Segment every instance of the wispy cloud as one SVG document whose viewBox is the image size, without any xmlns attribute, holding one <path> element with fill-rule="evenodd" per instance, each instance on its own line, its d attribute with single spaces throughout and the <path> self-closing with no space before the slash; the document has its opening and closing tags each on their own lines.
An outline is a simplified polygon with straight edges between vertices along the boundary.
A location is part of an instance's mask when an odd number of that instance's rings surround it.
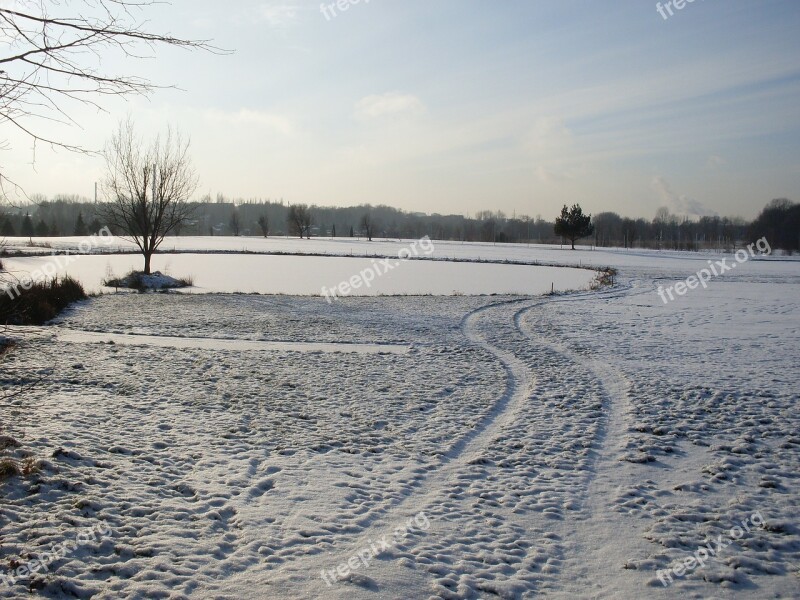
<svg viewBox="0 0 800 600">
<path fill-rule="evenodd" d="M 265 24 L 271 28 L 278 29 L 287 27 L 295 23 L 298 19 L 302 9 L 296 0 L 272 0 L 240 7 L 231 14 L 230 21 L 238 26 L 257 25 Z"/>
<path fill-rule="evenodd" d="M 283 135 L 291 135 L 294 131 L 294 127 L 290 119 L 283 115 L 243 108 L 236 111 L 223 111 L 216 109 L 210 109 L 205 111 L 204 115 L 207 119 L 219 122 L 223 122 L 235 126 L 249 126 L 262 127 Z"/>
<path fill-rule="evenodd" d="M 573 135 L 561 117 L 538 117 L 535 122 L 529 133 L 526 143 L 529 149 L 538 154 L 544 154 L 546 155 L 555 150 L 563 150 L 571 146 L 573 141 Z"/>
<path fill-rule="evenodd" d="M 536 166 L 535 172 L 538 179 L 541 183 L 551 185 L 565 182 L 574 179 L 568 172 L 558 172 L 550 168 L 543 165 Z"/>
<path fill-rule="evenodd" d="M 717 213 L 705 207 L 702 202 L 682 194 L 678 194 L 673 190 L 668 182 L 662 176 L 657 176 L 653 178 L 651 185 L 658 195 L 661 201 L 678 214 L 692 216 L 716 216 Z"/>
<path fill-rule="evenodd" d="M 356 103 L 355 112 L 357 117 L 363 119 L 368 119 L 405 114 L 419 114 L 425 111 L 425 107 L 421 100 L 414 95 L 395 92 L 367 96 Z"/>
<path fill-rule="evenodd" d="M 300 8 L 295 2 L 267 2 L 260 5 L 257 12 L 261 19 L 272 27 L 282 27 L 294 23 L 298 16 Z"/>
<path fill-rule="evenodd" d="M 534 119 L 533 124 L 522 138 L 521 142 L 527 153 L 532 159 L 535 165 L 535 173 L 538 180 L 544 184 L 551 185 L 573 179 L 565 167 L 573 153 L 574 137 L 562 118 L 554 116 L 539 116 Z M 513 128 L 509 127 L 508 135 L 513 136 Z"/>
<path fill-rule="evenodd" d="M 707 167 L 713 169 L 719 168 L 727 164 L 727 161 L 723 157 L 716 155 L 710 155 L 707 161 Z"/>
</svg>

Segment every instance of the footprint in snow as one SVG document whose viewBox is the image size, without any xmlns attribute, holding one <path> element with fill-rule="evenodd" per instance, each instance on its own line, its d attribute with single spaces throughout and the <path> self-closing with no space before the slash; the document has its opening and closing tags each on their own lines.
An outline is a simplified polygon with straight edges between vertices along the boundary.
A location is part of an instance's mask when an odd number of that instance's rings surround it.
<svg viewBox="0 0 800 600">
<path fill-rule="evenodd" d="M 253 489 L 250 490 L 249 495 L 249 499 L 253 500 L 262 496 L 275 487 L 275 483 L 273 479 L 268 478 L 262 480 L 255 485 Z"/>
</svg>

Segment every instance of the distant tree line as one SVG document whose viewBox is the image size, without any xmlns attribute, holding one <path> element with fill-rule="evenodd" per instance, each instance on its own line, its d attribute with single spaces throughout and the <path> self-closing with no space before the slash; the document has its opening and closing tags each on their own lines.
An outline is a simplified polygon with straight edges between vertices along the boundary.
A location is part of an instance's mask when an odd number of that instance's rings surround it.
<svg viewBox="0 0 800 600">
<path fill-rule="evenodd" d="M 233 200 L 218 193 L 215 199 L 207 196 L 194 204 L 190 217 L 175 230 L 176 235 L 338 237 L 348 237 L 412 239 L 430 235 L 431 239 L 472 242 L 570 244 L 571 240 L 555 232 L 556 214 L 551 221 L 537 217 L 508 215 L 500 211 L 482 211 L 473 216 L 412 213 L 387 206 L 320 207 L 286 203 L 282 200 Z M 627 218 L 613 212 L 599 213 L 591 217 L 591 234 L 578 242 L 584 245 L 672 250 L 731 249 L 763 237 L 768 239 L 772 247 L 792 252 L 800 252 L 800 204 L 780 198 L 769 203 L 755 220 L 750 222 L 738 217 L 706 216 L 694 219 L 673 214 L 666 208 L 659 209 L 652 220 Z M 76 196 L 57 196 L 52 199 L 36 196 L 30 206 L 6 210 L 0 217 L 0 237 L 68 236 L 95 233 L 104 226 L 102 205 Z"/>
<path fill-rule="evenodd" d="M 33 195 L 31 205 L 20 207 L 4 207 L 4 211 L 0 213 L 0 237 L 12 237 L 17 236 L 28 237 L 83 236 L 98 232 L 104 226 L 101 222 L 97 205 L 84 198 L 77 196 L 59 196 L 51 201 L 40 195 Z"/>
<path fill-rule="evenodd" d="M 800 204 L 792 202 L 786 199 L 777 199 L 769 203 L 754 222 L 750 225 L 749 236 L 751 240 L 766 237 L 773 247 L 780 248 L 791 253 L 800 252 Z"/>
<path fill-rule="evenodd" d="M 730 250 L 743 243 L 747 243 L 766 237 L 773 248 L 779 248 L 791 253 L 800 251 L 800 205 L 785 199 L 777 199 L 769 203 L 752 223 L 737 217 L 704 216 L 694 220 L 687 217 L 670 214 L 666 208 L 659 209 L 653 221 L 625 218 L 613 212 L 599 213 L 593 217 L 594 233 L 594 245 L 602 247 L 638 247 L 679 250 L 696 250 L 713 248 Z"/>
</svg>

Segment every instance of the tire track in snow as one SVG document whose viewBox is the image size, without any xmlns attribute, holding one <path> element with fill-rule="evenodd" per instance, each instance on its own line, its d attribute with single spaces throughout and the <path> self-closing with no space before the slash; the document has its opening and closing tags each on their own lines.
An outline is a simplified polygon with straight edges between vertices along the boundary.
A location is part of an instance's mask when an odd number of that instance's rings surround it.
<svg viewBox="0 0 800 600">
<path fill-rule="evenodd" d="M 364 529 L 349 536 L 347 540 L 341 540 L 336 550 L 327 556 L 326 560 L 332 567 L 347 560 L 367 544 L 367 540 L 379 538 L 392 530 L 395 525 L 405 521 L 438 500 L 448 491 L 450 481 L 454 482 L 457 475 L 468 467 L 470 462 L 479 458 L 484 450 L 515 417 L 515 408 L 529 399 L 534 383 L 528 367 L 511 353 L 496 347 L 483 339 L 476 326 L 476 321 L 487 312 L 516 304 L 532 302 L 530 297 L 494 303 L 481 307 L 465 315 L 461 323 L 461 330 L 468 342 L 484 349 L 501 362 L 506 370 L 506 389 L 476 427 L 456 441 L 445 454 L 438 465 L 409 486 L 410 490 L 389 506 L 371 510 L 363 516 Z M 281 565 L 281 571 L 290 566 L 293 573 L 308 572 L 315 580 L 314 585 L 324 585 L 316 572 L 302 565 L 304 561 L 302 556 L 297 556 Z M 347 591 L 346 587 L 338 591 Z"/>
<path fill-rule="evenodd" d="M 515 312 L 512 319 L 515 328 L 524 338 L 532 339 L 522 328 L 521 317 L 534 308 L 552 303 L 584 301 L 588 298 L 599 299 L 613 299 L 627 295 L 631 288 L 626 286 L 607 290 L 586 292 L 573 295 L 532 299 L 526 298 L 497 302 L 479 308 L 469 313 L 462 319 L 461 328 L 464 336 L 470 343 L 483 348 L 503 364 L 507 375 L 505 391 L 479 425 L 461 438 L 451 447 L 441 464 L 415 484 L 414 489 L 378 516 L 376 512 L 369 512 L 370 522 L 365 529 L 357 534 L 352 542 L 342 545 L 345 549 L 337 551 L 335 559 L 331 557 L 331 566 L 344 562 L 364 545 L 366 540 L 378 537 L 390 530 L 396 524 L 405 520 L 429 506 L 439 504 L 451 488 L 460 485 L 457 476 L 468 471 L 470 464 L 480 459 L 491 443 L 497 439 L 514 424 L 521 409 L 529 400 L 534 392 L 535 378 L 529 367 L 511 352 L 498 347 L 485 340 L 478 330 L 477 321 L 486 313 L 518 304 L 525 304 Z"/>
<path fill-rule="evenodd" d="M 520 328 L 520 315 L 536 307 L 554 302 L 579 301 L 589 298 L 612 298 L 627 294 L 629 287 L 618 287 L 610 290 L 585 292 L 567 296 L 551 298 L 520 298 L 488 304 L 465 315 L 461 323 L 461 331 L 468 342 L 482 348 L 501 362 L 506 371 L 506 389 L 475 428 L 457 440 L 444 455 L 439 464 L 407 485 L 402 495 L 389 504 L 368 510 L 359 520 L 364 529 L 340 537 L 335 550 L 327 554 L 325 561 L 331 568 L 343 563 L 366 545 L 368 540 L 378 538 L 391 531 L 393 527 L 432 505 L 439 505 L 453 485 L 458 485 L 457 477 L 469 469 L 470 463 L 479 459 L 489 445 L 515 422 L 519 408 L 526 404 L 533 392 L 535 381 L 530 368 L 511 352 L 500 348 L 485 340 L 479 331 L 477 321 L 488 312 L 519 304 L 524 304 L 512 317 L 513 324 L 522 336 L 528 337 Z M 307 559 L 302 555 L 294 555 L 282 563 L 276 575 L 297 585 L 302 573 L 311 578 L 311 590 L 323 584 L 314 568 L 305 564 Z M 346 586 L 336 591 L 345 593 L 354 589 Z M 319 563 L 318 558 L 309 560 Z"/>
<path fill-rule="evenodd" d="M 629 520 L 615 510 L 614 501 L 626 480 L 626 468 L 619 458 L 625 442 L 626 427 L 632 410 L 629 394 L 631 383 L 620 370 L 608 361 L 596 357 L 588 358 L 573 351 L 563 344 L 533 333 L 525 326 L 525 316 L 537 306 L 530 306 L 516 314 L 518 329 L 534 343 L 546 345 L 588 372 L 600 384 L 603 391 L 603 422 L 594 441 L 595 455 L 593 467 L 580 501 L 579 513 L 576 518 L 566 523 L 562 535 L 571 551 L 567 556 L 563 567 L 566 575 L 562 580 L 566 583 L 565 596 L 586 594 L 587 580 L 592 582 L 594 598 L 615 598 L 627 588 L 621 583 L 626 550 L 637 541 Z M 599 296 L 594 299 L 612 300 L 648 292 L 634 292 L 629 288 L 614 294 Z"/>
</svg>

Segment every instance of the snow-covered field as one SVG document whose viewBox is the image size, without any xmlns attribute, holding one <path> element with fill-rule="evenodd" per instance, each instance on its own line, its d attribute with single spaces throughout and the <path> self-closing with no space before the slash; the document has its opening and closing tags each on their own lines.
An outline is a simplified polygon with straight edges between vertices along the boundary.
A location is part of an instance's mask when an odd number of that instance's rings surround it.
<svg viewBox="0 0 800 600">
<path fill-rule="evenodd" d="M 93 526 L 103 528 L 28 580 L 0 588 L 0 597 L 27 598 L 29 589 L 48 598 L 676 598 L 800 598 L 800 429 L 798 363 L 800 324 L 800 261 L 759 257 L 664 305 L 655 288 L 684 280 L 718 257 L 694 254 L 582 250 L 437 243 L 435 256 L 618 267 L 616 287 L 551 297 L 479 296 L 347 297 L 330 304 L 320 297 L 232 295 L 110 294 L 75 307 L 56 326 L 11 332 L 24 341 L 4 358 L 3 382 L 8 391 L 29 382 L 27 393 L 2 400 L 3 434 L 22 444 L 2 451 L 20 460 L 33 456 L 34 472 L 0 482 L 0 576 Z M 354 255 L 395 255 L 406 242 L 360 242 Z M 306 242 L 281 240 L 285 253 Z"/>
</svg>

